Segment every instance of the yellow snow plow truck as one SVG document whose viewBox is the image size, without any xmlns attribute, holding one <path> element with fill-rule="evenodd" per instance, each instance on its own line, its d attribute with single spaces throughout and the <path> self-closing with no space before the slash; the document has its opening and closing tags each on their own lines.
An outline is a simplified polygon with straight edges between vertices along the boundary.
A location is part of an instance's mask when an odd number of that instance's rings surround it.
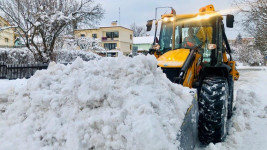
<svg viewBox="0 0 267 150">
<path fill-rule="evenodd" d="M 196 102 L 189 109 L 181 129 L 181 136 L 179 137 L 181 142 L 181 148 L 186 149 L 192 149 L 192 146 L 196 140 L 194 136 L 198 137 L 199 141 L 203 144 L 214 143 L 223 141 L 227 134 L 227 127 L 228 121 L 232 114 L 233 108 L 233 96 L 234 80 L 238 80 L 239 74 L 235 66 L 235 61 L 232 60 L 231 51 L 225 32 L 224 21 L 223 23 L 224 16 L 215 11 L 214 5 L 209 5 L 200 9 L 198 13 L 194 14 L 189 14 L 177 15 L 175 10 L 171 7 L 172 13 L 162 15 L 160 19 L 149 20 L 147 23 L 147 31 L 150 31 L 154 21 L 156 30 L 153 48 L 149 50 L 149 54 L 154 54 L 158 61 L 158 65 L 172 82 L 180 84 L 186 87 L 197 89 Z M 233 28 L 234 19 L 233 15 L 226 15 L 226 27 Z M 159 39 L 157 37 L 157 30 L 159 23 L 161 23 Z M 195 116 L 198 115 L 197 120 L 191 117 Z"/>
</svg>

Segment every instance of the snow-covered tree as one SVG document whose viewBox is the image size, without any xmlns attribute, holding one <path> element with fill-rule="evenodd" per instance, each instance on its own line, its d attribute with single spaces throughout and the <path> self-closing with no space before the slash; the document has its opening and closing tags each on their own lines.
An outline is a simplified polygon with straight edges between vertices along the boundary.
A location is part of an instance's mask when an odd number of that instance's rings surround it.
<svg viewBox="0 0 267 150">
<path fill-rule="evenodd" d="M 14 28 L 16 28 L 16 26 L 13 26 L 9 25 L 7 21 L 5 20 L 3 20 L 5 19 L 0 16 L 0 33 L 3 31 Z"/>
<path fill-rule="evenodd" d="M 130 29 L 133 30 L 133 36 L 135 37 L 139 37 L 147 35 L 146 34 L 146 28 L 142 26 L 139 26 L 134 23 L 133 22 L 130 26 Z"/>
<path fill-rule="evenodd" d="M 81 38 L 69 39 L 65 39 L 64 41 L 64 39 L 59 43 L 63 44 L 61 45 L 56 49 L 68 49 L 66 48 L 74 50 L 77 49 L 84 51 L 104 51 L 105 49 L 100 45 L 101 41 L 99 39 L 84 37 L 79 37 Z"/>
<path fill-rule="evenodd" d="M 250 45 L 249 43 L 245 43 L 247 44 L 241 43 L 243 44 L 238 44 L 232 48 L 233 50 L 233 54 L 234 60 L 253 66 L 257 66 L 263 63 L 264 59 L 263 55 L 262 55 L 260 50 L 256 49 L 254 45 Z"/>
<path fill-rule="evenodd" d="M 94 4 L 94 0 L 0 0 L 0 10 L 4 12 L 7 20 L 13 25 L 17 27 L 17 32 L 23 39 L 26 46 L 33 54 L 35 59 L 40 62 L 47 62 L 55 59 L 54 48 L 57 39 L 67 27 L 72 26 L 76 26 L 80 23 L 95 23 L 101 19 L 103 15 L 103 10 L 100 4 Z"/>
<path fill-rule="evenodd" d="M 236 38 L 235 43 L 235 45 L 241 45 L 243 41 L 241 34 L 239 33 Z"/>
<path fill-rule="evenodd" d="M 7 64 L 35 64 L 37 63 L 34 58 L 33 54 L 27 49 L 29 48 L 0 48 L 0 64 L 1 62 L 1 61 Z M 56 55 L 55 54 L 55 59 L 54 61 L 58 63 L 70 63 L 74 61 L 78 57 L 82 58 L 85 61 L 89 61 L 94 59 L 98 59 L 102 58 L 98 55 L 92 52 L 88 51 L 78 50 L 72 49 L 68 47 L 68 49 L 64 49 L 56 50 L 56 48 L 54 52 Z"/>
<path fill-rule="evenodd" d="M 14 26 L 9 26 L 5 27 L 0 27 L 0 32 L 2 32 L 2 31 L 14 28 L 17 28 Z"/>
<path fill-rule="evenodd" d="M 267 50 L 267 24 L 267 0 L 235 0 L 235 5 L 239 8 L 240 18 L 241 18 L 240 22 L 246 32 L 250 35 L 255 38 L 255 44 L 256 48 L 262 51 L 262 52 Z"/>
</svg>

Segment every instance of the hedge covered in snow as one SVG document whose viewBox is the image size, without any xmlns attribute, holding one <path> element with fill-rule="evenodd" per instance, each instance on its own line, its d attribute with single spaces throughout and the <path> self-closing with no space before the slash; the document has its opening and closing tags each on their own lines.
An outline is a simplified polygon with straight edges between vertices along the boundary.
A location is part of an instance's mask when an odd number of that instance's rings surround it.
<svg viewBox="0 0 267 150">
<path fill-rule="evenodd" d="M 26 48 L 0 48 L 0 61 L 2 61 L 8 64 L 32 64 L 37 63 L 34 58 L 33 54 Z M 100 58 L 100 56 L 89 51 L 75 50 L 71 50 L 65 49 L 63 50 L 56 50 L 54 51 L 56 58 L 56 62 L 59 63 L 70 63 L 72 62 L 78 57 L 82 58 L 85 61 L 87 61 Z"/>
</svg>

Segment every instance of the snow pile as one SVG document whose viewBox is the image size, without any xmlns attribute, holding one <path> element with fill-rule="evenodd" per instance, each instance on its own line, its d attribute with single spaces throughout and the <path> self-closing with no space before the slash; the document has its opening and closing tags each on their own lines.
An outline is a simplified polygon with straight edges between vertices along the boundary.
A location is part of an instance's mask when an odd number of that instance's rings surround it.
<svg viewBox="0 0 267 150">
<path fill-rule="evenodd" d="M 16 88 L 21 88 L 25 87 L 25 86 L 27 82 L 27 80 L 25 79 L 9 80 L 2 80 L 1 78 L 0 86 L 1 84 L 0 89 L 0 113 L 5 110 L 6 104 L 4 104 L 8 101 L 9 93 L 11 94 L 15 87 Z"/>
<path fill-rule="evenodd" d="M 231 124 L 229 132 L 225 142 L 215 144 L 211 144 L 205 149 L 212 150 L 226 150 L 230 149 L 241 150 L 252 150 L 250 149 L 264 150 L 266 149 L 267 129 L 266 127 L 267 123 L 267 103 L 266 99 L 267 95 L 266 91 L 267 77 L 267 71 L 247 72 L 240 72 L 241 77 L 236 83 L 236 89 L 237 87 L 236 96 L 236 103 L 235 105 L 236 109 L 233 116 L 231 120 Z"/>
<path fill-rule="evenodd" d="M 14 89 L 6 103 L 6 107 L 5 112 L 0 114 L 0 150 L 13 149 L 69 149 L 73 150 L 78 149 L 132 149 L 137 150 L 176 149 L 179 144 L 176 140 L 176 136 L 183 121 L 187 108 L 189 108 L 193 98 L 188 89 L 176 84 L 171 83 L 157 66 L 157 60 L 152 56 L 139 56 L 132 58 L 122 57 L 116 58 L 104 58 L 100 60 L 93 60 L 87 63 L 78 58 L 73 64 L 65 66 L 53 63 L 50 63 L 48 70 L 38 71 L 33 77 L 29 79 L 27 86 L 18 90 Z"/>
</svg>

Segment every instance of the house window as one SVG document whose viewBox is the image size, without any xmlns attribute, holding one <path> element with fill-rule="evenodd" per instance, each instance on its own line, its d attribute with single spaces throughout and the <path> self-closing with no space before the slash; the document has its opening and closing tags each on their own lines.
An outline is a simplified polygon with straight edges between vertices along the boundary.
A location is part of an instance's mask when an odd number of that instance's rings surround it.
<svg viewBox="0 0 267 150">
<path fill-rule="evenodd" d="M 85 34 L 81 34 L 81 37 L 85 37 Z"/>
<path fill-rule="evenodd" d="M 104 43 L 104 48 L 108 50 L 116 49 L 117 45 L 117 43 Z"/>
<path fill-rule="evenodd" d="M 138 50 L 138 46 L 133 46 L 133 50 L 136 51 Z"/>
<path fill-rule="evenodd" d="M 94 38 L 97 38 L 97 34 L 92 34 L 93 39 Z"/>
<path fill-rule="evenodd" d="M 119 32 L 106 32 L 106 37 L 109 38 L 118 38 L 119 36 Z"/>
<path fill-rule="evenodd" d="M 5 38 L 5 42 L 8 43 L 9 41 L 9 39 L 7 38 Z"/>
<path fill-rule="evenodd" d="M 118 38 L 119 36 L 119 32 L 114 32 L 114 38 Z"/>
<path fill-rule="evenodd" d="M 132 40 L 132 34 L 130 34 L 130 40 Z"/>
</svg>

